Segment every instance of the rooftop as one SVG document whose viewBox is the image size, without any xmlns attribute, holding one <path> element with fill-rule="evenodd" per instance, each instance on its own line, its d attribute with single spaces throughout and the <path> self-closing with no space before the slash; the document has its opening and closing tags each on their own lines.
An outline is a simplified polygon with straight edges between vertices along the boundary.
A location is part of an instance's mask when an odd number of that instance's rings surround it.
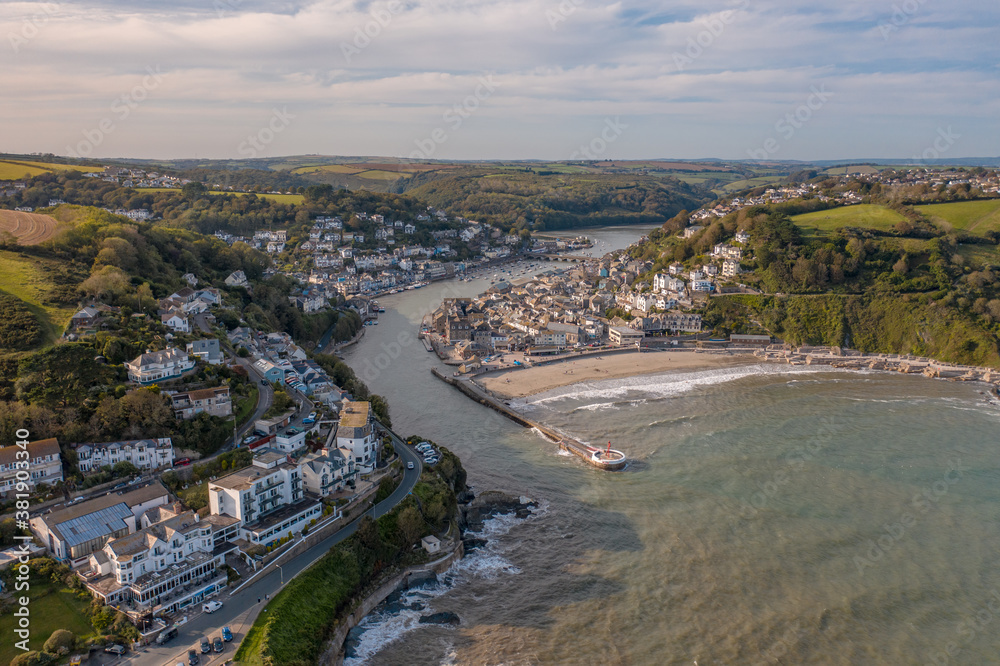
<svg viewBox="0 0 1000 666">
<path fill-rule="evenodd" d="M 345 402 L 344 408 L 340 417 L 340 426 L 346 428 L 363 428 L 368 425 L 370 410 L 370 402 Z"/>
</svg>

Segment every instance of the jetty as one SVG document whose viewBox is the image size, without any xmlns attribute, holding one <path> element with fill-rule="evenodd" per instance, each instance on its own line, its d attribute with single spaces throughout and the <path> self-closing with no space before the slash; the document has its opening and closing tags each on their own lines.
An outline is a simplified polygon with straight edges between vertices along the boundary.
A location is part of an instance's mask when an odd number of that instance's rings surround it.
<svg viewBox="0 0 1000 666">
<path fill-rule="evenodd" d="M 528 419 L 512 410 L 468 379 L 458 379 L 446 376 L 433 367 L 431 371 L 434 376 L 457 389 L 473 400 L 498 412 L 525 428 L 535 429 L 547 439 L 558 445 L 559 448 L 580 458 L 594 467 L 607 471 L 619 471 L 627 468 L 628 460 L 623 452 L 610 448 L 600 449 L 566 436 L 546 426 Z"/>
</svg>

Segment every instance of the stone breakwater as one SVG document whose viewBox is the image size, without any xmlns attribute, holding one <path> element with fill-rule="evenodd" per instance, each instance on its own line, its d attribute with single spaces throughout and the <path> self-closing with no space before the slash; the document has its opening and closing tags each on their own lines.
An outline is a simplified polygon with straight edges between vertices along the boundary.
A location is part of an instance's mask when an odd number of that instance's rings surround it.
<svg viewBox="0 0 1000 666">
<path fill-rule="evenodd" d="M 755 355 L 765 360 L 783 362 L 793 365 L 826 365 L 837 368 L 860 370 L 873 370 L 898 372 L 908 374 L 920 374 L 927 377 L 960 381 L 972 381 L 992 384 L 995 388 L 1000 386 L 1000 370 L 996 369 L 947 363 L 928 358 L 910 355 L 890 354 L 868 354 L 863 352 L 837 347 L 800 347 L 795 349 L 785 346 L 774 345 L 767 348 L 754 351 Z"/>
</svg>

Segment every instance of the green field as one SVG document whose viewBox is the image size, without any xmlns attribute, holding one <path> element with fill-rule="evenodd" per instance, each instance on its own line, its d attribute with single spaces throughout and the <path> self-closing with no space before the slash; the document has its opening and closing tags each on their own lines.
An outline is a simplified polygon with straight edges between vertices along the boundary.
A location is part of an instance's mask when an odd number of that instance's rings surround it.
<svg viewBox="0 0 1000 666">
<path fill-rule="evenodd" d="M 720 193 L 731 194 L 745 189 L 777 184 L 785 180 L 788 176 L 780 175 L 773 176 L 762 176 L 749 179 L 739 180 L 729 183 L 721 187 L 721 189 L 715 191 Z"/>
<path fill-rule="evenodd" d="M 279 203 L 298 205 L 304 201 L 303 195 L 299 194 L 281 194 L 259 193 L 227 192 L 225 191 L 209 191 L 208 194 L 213 195 L 227 195 L 225 194 L 240 196 L 250 194 L 269 199 Z M 151 192 L 179 192 L 180 190 L 176 188 L 135 188 L 140 191 Z"/>
<path fill-rule="evenodd" d="M 992 230 L 1000 230 L 1000 199 L 988 200 L 956 202 L 916 206 L 915 209 L 926 215 L 945 230 L 958 229 L 980 235 Z"/>
<path fill-rule="evenodd" d="M 402 178 L 409 178 L 413 175 L 411 173 L 397 172 L 392 172 L 383 170 L 373 169 L 374 170 L 364 171 L 356 174 L 359 178 L 371 180 L 393 181 Z"/>
<path fill-rule="evenodd" d="M 870 228 L 880 230 L 889 230 L 897 223 L 906 219 L 901 214 L 882 206 L 867 204 L 861 204 L 808 213 L 792 217 L 793 222 L 802 229 L 806 235 L 826 235 L 842 227 L 853 227 Z"/>
<path fill-rule="evenodd" d="M 102 167 L 89 167 L 63 164 L 16 160 L 0 160 L 0 180 L 16 180 L 26 177 L 31 177 L 51 172 L 71 170 L 83 172 L 97 172 L 102 171 Z"/>
<path fill-rule="evenodd" d="M 832 167 L 822 172 L 823 174 L 836 175 L 842 175 L 847 173 L 856 174 L 871 174 L 878 173 L 882 170 L 878 167 L 867 165 L 857 165 L 855 166 Z"/>
<path fill-rule="evenodd" d="M 306 166 L 292 169 L 291 172 L 298 175 L 304 175 L 320 173 L 357 174 L 365 169 L 339 164 L 332 165 Z"/>
<path fill-rule="evenodd" d="M 0 289 L 22 300 L 37 318 L 45 333 L 44 344 L 51 344 L 62 335 L 76 309 L 65 307 L 56 307 L 44 304 L 45 297 L 52 285 L 38 258 L 29 258 L 15 252 L 7 251 L 0 251 Z"/>
<path fill-rule="evenodd" d="M 94 634 L 94 630 L 85 612 L 88 602 L 78 598 L 77 593 L 62 585 L 57 587 L 54 583 L 32 576 L 29 607 L 31 624 L 31 636 L 29 640 L 29 649 L 41 651 L 44 643 L 55 629 L 66 629 L 78 636 L 88 636 Z M 12 614 L 6 613 L 0 617 L 0 632 L 5 638 L 0 645 L 0 663 L 8 663 L 16 656 L 23 653 L 13 645 L 16 620 Z"/>
</svg>

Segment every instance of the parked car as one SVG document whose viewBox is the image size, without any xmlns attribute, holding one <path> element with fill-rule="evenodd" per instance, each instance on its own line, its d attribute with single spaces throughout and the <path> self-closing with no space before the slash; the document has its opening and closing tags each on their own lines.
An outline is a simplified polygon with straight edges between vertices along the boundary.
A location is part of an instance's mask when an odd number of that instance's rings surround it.
<svg viewBox="0 0 1000 666">
<path fill-rule="evenodd" d="M 407 469 L 414 469 L 414 467 L 415 467 L 413 462 L 408 462 L 407 465 Z"/>
<path fill-rule="evenodd" d="M 176 467 L 190 465 L 192 461 L 189 457 L 184 457 L 186 458 L 181 458 L 173 462 L 173 466 Z"/>
<path fill-rule="evenodd" d="M 218 636 L 216 636 L 213 641 L 213 651 L 216 653 L 221 653 L 224 649 L 224 644 L 222 638 Z"/>
<path fill-rule="evenodd" d="M 316 412 L 314 411 L 309 414 L 303 421 L 304 424 L 311 424 L 315 423 L 316 419 Z"/>
<path fill-rule="evenodd" d="M 202 654 L 206 654 L 211 652 L 211 645 L 207 637 L 202 637 L 200 644 L 200 649 Z"/>
<path fill-rule="evenodd" d="M 200 657 L 198 653 L 193 649 L 188 650 L 188 662 L 189 666 L 195 666 L 200 663 Z"/>
<path fill-rule="evenodd" d="M 228 626 L 224 626 L 222 629 L 222 636 L 224 641 L 229 642 L 233 641 L 233 634 Z"/>
<path fill-rule="evenodd" d="M 255 435 L 249 435 L 245 437 L 244 436 L 243 442 L 244 444 L 248 444 L 254 441 L 259 438 Z"/>
<path fill-rule="evenodd" d="M 288 435 L 295 435 L 300 433 L 301 431 L 299 428 L 295 427 L 291 427 L 286 431 Z"/>
<path fill-rule="evenodd" d="M 174 638 L 178 635 L 178 629 L 175 627 L 170 627 L 159 634 L 155 641 L 157 645 L 162 645 Z"/>
<path fill-rule="evenodd" d="M 202 608 L 205 613 L 212 613 L 216 611 L 224 605 L 221 602 L 213 600 L 208 602 L 204 604 Z"/>
<path fill-rule="evenodd" d="M 121 656 L 126 652 L 126 648 L 119 644 L 113 644 L 105 647 L 104 652 Z"/>
<path fill-rule="evenodd" d="M 259 381 L 262 386 L 266 386 L 270 384 L 269 383 L 266 379 L 263 379 Z"/>
</svg>

